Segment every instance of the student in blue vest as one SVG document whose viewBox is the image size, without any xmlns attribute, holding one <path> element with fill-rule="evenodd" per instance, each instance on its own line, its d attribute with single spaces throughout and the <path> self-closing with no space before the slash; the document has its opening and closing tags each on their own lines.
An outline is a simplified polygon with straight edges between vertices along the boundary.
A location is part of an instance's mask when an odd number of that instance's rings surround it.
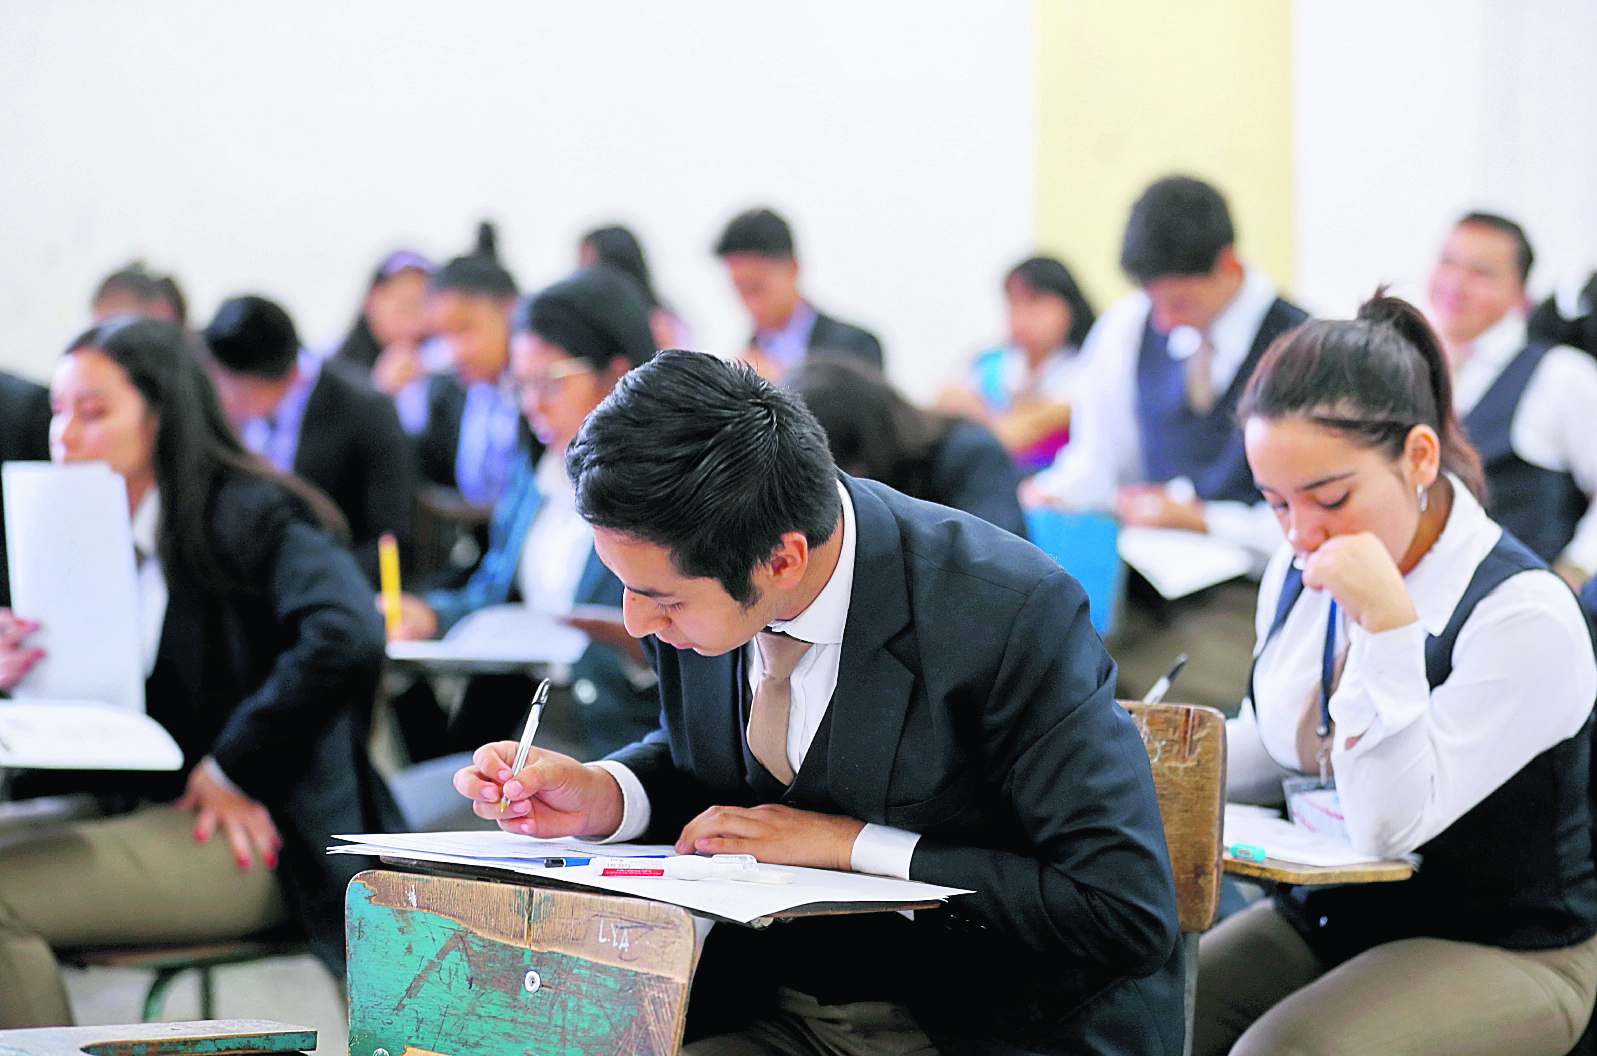
<svg viewBox="0 0 1597 1056">
<path fill-rule="evenodd" d="M 1440 344 L 1419 313 L 1405 302 L 1377 295 L 1352 322 L 1314 322 L 1272 346 L 1249 385 L 1241 405 L 1249 463 L 1287 538 L 1264 576 L 1256 619 L 1261 647 L 1242 715 L 1229 724 L 1229 797 L 1279 804 L 1282 778 L 1329 772 L 1355 849 L 1384 858 L 1419 854 L 1420 869 L 1404 882 L 1282 888 L 1204 936 L 1198 982 L 1195 1054 L 1502 1053 L 1562 1056 L 1583 1032 L 1597 992 L 1597 905 L 1588 786 L 1597 659 L 1574 597 L 1541 560 L 1489 518 L 1480 503 L 1481 468 L 1453 413 L 1450 377 Z"/>
<path fill-rule="evenodd" d="M 1521 225 L 1495 214 L 1471 213 L 1462 218 L 1447 237 L 1428 283 L 1430 313 L 1452 368 L 1456 409 L 1484 464 L 1490 513 L 1577 589 L 1597 570 L 1597 509 L 1590 500 L 1597 491 L 1597 363 L 1576 348 L 1527 338 L 1525 283 L 1535 258 Z"/>
<path fill-rule="evenodd" d="M 627 371 L 655 354 L 647 306 L 631 279 L 603 265 L 588 268 L 532 297 L 516 314 L 511 345 L 512 372 L 523 412 L 545 448 L 539 459 L 518 458 L 492 516 L 487 555 L 464 587 L 403 597 L 401 639 L 423 639 L 442 634 L 475 610 L 516 600 L 549 614 L 564 615 L 576 605 L 620 606 L 623 588 L 594 556 L 592 531 L 576 512 L 574 493 L 563 467 L 564 450 L 583 421 Z M 632 640 L 619 631 L 609 639 L 625 651 L 597 643 L 573 666 L 571 691 L 586 752 L 596 756 L 626 745 L 655 727 L 659 708 L 653 680 Z M 404 704 L 407 743 L 415 760 L 471 749 L 486 741 L 514 735 L 534 687 L 524 676 L 478 676 L 471 683 L 447 730 L 431 730 L 419 716 L 442 717 L 411 699 Z M 591 633 L 602 634 L 604 628 L 587 625 Z"/>
<path fill-rule="evenodd" d="M 1254 552 L 1259 569 L 1279 544 L 1279 532 L 1252 481 L 1235 418 L 1236 403 L 1255 365 L 1275 338 L 1306 320 L 1306 313 L 1281 298 L 1266 275 L 1242 262 L 1235 250 L 1235 230 L 1225 200 L 1212 186 L 1185 176 L 1154 182 L 1132 207 L 1122 246 L 1121 266 L 1140 288 L 1113 304 L 1096 323 L 1083 349 L 1087 362 L 1078 383 L 1071 440 L 1052 467 L 1033 478 L 1027 500 L 1083 509 L 1112 509 L 1123 523 L 1210 533 Z M 1181 681 L 1181 700 L 1232 708 L 1240 698 L 1251 653 L 1255 584 L 1243 578 L 1167 605 L 1134 593 L 1109 646 L 1119 665 L 1121 695 L 1141 695 L 1181 652 L 1191 657 Z"/>
</svg>

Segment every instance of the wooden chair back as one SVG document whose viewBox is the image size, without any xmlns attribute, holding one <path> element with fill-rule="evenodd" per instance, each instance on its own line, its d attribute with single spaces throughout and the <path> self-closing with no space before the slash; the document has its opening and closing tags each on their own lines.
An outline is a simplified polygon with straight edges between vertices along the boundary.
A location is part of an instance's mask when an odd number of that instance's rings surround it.
<svg viewBox="0 0 1597 1056">
<path fill-rule="evenodd" d="M 1122 703 L 1140 731 L 1150 761 L 1177 890 L 1180 927 L 1186 933 L 1201 933 L 1213 925 L 1218 908 L 1222 867 L 1221 847 L 1226 775 L 1225 718 L 1217 709 L 1195 705 Z"/>
</svg>

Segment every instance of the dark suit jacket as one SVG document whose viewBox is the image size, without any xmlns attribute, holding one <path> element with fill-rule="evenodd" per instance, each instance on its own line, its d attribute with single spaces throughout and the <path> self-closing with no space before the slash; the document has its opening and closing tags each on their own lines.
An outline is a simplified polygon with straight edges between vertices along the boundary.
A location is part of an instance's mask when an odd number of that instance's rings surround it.
<svg viewBox="0 0 1597 1056">
<path fill-rule="evenodd" d="M 192 767 L 209 753 L 241 789 L 269 809 L 284 841 L 278 872 L 289 907 L 330 970 L 341 976 L 344 961 L 343 894 L 349 880 L 368 860 L 324 853 L 333 833 L 402 830 L 404 823 L 383 781 L 371 767 L 365 749 L 385 649 L 383 629 L 368 586 L 350 555 L 321 529 L 300 500 L 273 483 L 239 478 L 219 487 L 211 500 L 210 533 L 238 586 L 234 590 L 199 593 L 173 580 L 154 671 L 146 684 L 146 712 L 168 730 L 184 752 L 184 768 L 175 773 L 37 771 L 19 776 L 19 796 L 74 790 L 96 791 L 109 811 L 128 810 L 142 801 L 167 802 L 181 795 Z"/>
<path fill-rule="evenodd" d="M 879 370 L 884 369 L 884 359 L 881 344 L 874 334 L 858 326 L 840 321 L 817 310 L 817 318 L 811 331 L 807 347 L 807 354 L 842 354 L 855 356 Z M 750 344 L 755 341 L 751 335 Z"/>
<path fill-rule="evenodd" d="M 49 460 L 48 436 L 51 415 L 48 389 L 44 387 L 0 371 L 0 463 L 16 460 Z M 0 520 L 0 607 L 10 606 L 9 575 L 3 525 Z"/>
<path fill-rule="evenodd" d="M 1025 519 L 1018 498 L 1019 477 L 1013 460 L 1009 453 L 987 429 L 974 422 L 956 421 L 934 451 L 929 468 L 927 493 L 923 497 L 943 505 L 962 510 L 1026 539 Z"/>
<path fill-rule="evenodd" d="M 466 390 L 450 374 L 434 374 L 428 379 L 426 424 L 415 440 L 418 469 L 422 480 L 446 487 L 456 486 L 456 463 L 462 418 L 466 402 Z"/>
<path fill-rule="evenodd" d="M 711 804 L 746 805 L 773 800 L 922 833 L 909 869 L 912 879 L 974 889 L 941 912 L 793 921 L 761 932 L 719 928 L 706 949 L 694 995 L 712 999 L 717 982 L 743 988 L 736 1002 L 689 1024 L 704 1034 L 729 1027 L 739 1005 L 757 1015 L 766 984 L 785 983 L 827 1002 L 866 999 L 903 1000 L 942 1053 L 1180 1053 L 1183 1032 L 1182 971 L 1174 889 L 1148 760 L 1137 730 L 1114 699 L 1115 668 L 1089 623 L 1085 595 L 1073 579 L 1032 545 L 968 515 L 904 497 L 876 483 L 843 478 L 857 510 L 858 538 L 854 581 L 836 694 L 793 786 L 770 795 L 771 778 L 747 755 L 741 731 L 748 704 L 742 649 L 713 658 L 644 641 L 660 677 L 663 729 L 613 756 L 636 772 L 652 803 L 648 842 L 675 840 L 683 824 Z"/>
<path fill-rule="evenodd" d="M 324 363 L 306 404 L 294 466 L 295 473 L 324 492 L 348 520 L 354 556 L 371 585 L 378 582 L 377 547 L 380 534 L 393 533 L 403 555 L 412 552 L 416 471 L 411 439 L 404 433 L 392 400 L 355 375 L 347 364 L 331 361 Z"/>
</svg>

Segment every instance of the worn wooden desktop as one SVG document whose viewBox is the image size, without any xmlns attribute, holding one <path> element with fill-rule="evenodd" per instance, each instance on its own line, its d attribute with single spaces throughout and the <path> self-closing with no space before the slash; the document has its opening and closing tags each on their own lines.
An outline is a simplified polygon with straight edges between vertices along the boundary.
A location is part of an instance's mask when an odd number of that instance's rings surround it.
<svg viewBox="0 0 1597 1056">
<path fill-rule="evenodd" d="M 346 898 L 351 1053 L 360 1056 L 425 1052 L 479 1056 L 587 1056 L 676 1053 L 680 1045 L 698 944 L 693 914 L 681 907 L 502 870 L 383 859 L 391 868 L 364 871 L 352 880 Z M 803 906 L 776 917 L 865 911 L 855 905 Z M 930 901 L 872 905 L 871 912 L 932 908 L 940 903 Z"/>
<path fill-rule="evenodd" d="M 1343 866 L 1313 866 L 1270 858 L 1257 862 L 1236 858 L 1227 852 L 1222 859 L 1223 869 L 1227 874 L 1293 885 L 1322 885 L 1356 883 L 1391 882 L 1406 880 L 1414 874 L 1414 867 L 1406 861 L 1392 860 Z"/>
</svg>

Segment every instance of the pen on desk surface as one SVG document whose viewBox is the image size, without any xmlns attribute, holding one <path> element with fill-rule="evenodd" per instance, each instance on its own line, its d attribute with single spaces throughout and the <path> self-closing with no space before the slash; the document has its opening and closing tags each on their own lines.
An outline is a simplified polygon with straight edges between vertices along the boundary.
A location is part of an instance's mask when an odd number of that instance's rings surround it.
<svg viewBox="0 0 1597 1056">
<path fill-rule="evenodd" d="M 1144 704 L 1155 704 L 1161 702 L 1189 658 L 1187 654 L 1183 653 L 1178 656 L 1167 673 L 1155 683 L 1140 702 Z"/>
<path fill-rule="evenodd" d="M 1254 862 L 1263 862 L 1267 856 L 1265 849 L 1257 846 L 1240 843 L 1233 843 L 1226 847 L 1227 852 L 1235 859 Z"/>
<path fill-rule="evenodd" d="M 392 534 L 385 533 L 379 537 L 378 546 L 380 589 L 387 637 L 392 640 L 399 634 L 402 617 L 400 570 L 397 541 Z"/>
<path fill-rule="evenodd" d="M 540 683 L 533 696 L 528 716 L 511 770 L 513 775 L 520 772 L 525 765 L 541 716 L 542 710 L 547 700 L 550 680 L 546 677 Z M 503 813 L 509 806 L 509 799 L 502 789 L 500 801 L 498 805 L 499 812 Z"/>
</svg>

